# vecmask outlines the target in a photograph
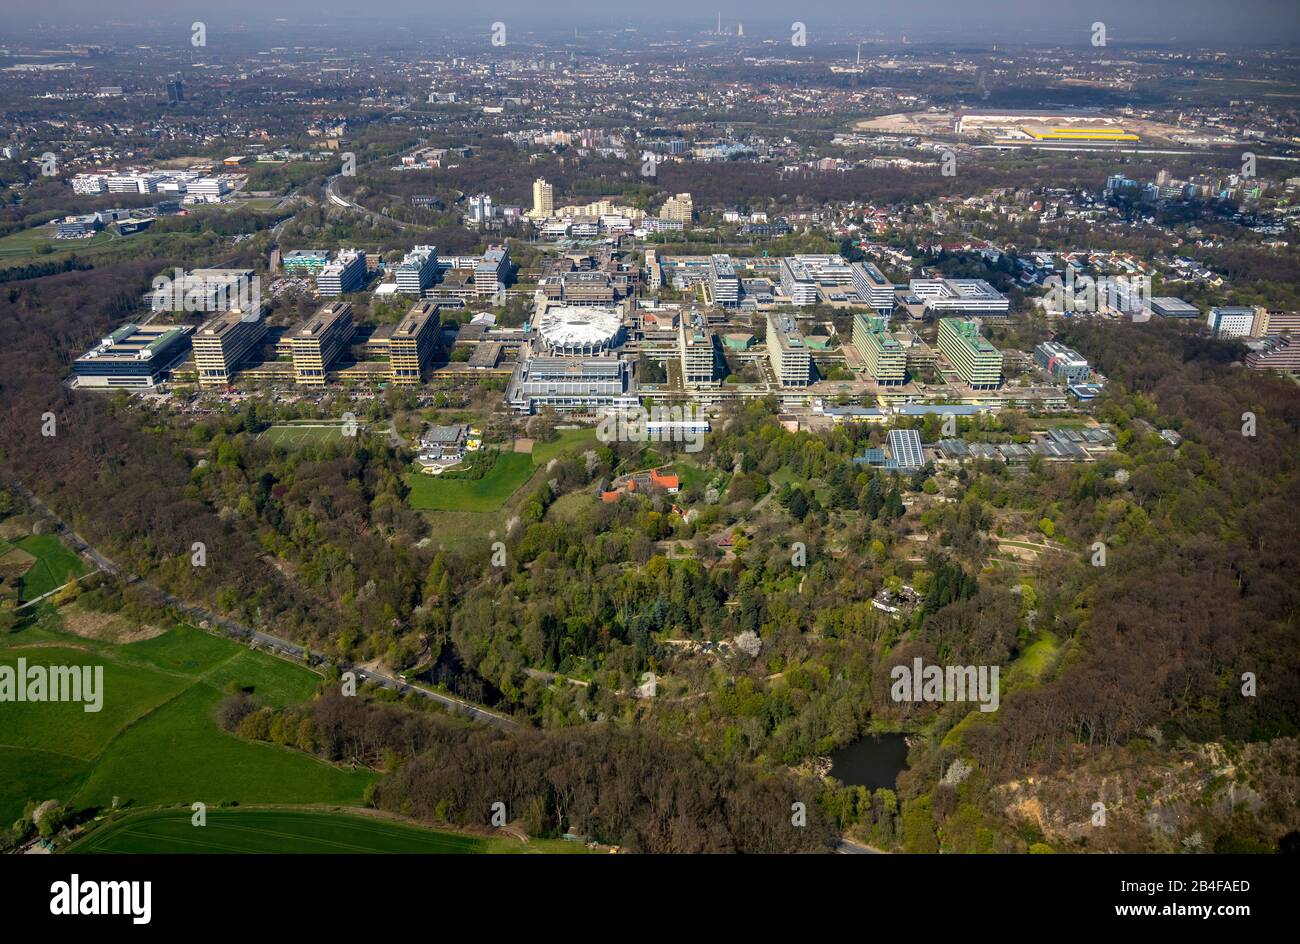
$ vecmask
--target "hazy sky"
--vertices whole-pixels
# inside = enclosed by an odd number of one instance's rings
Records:
[[[708,28],[719,12],[732,30],[738,18],[745,23],[747,38],[788,35],[790,21],[806,22],[812,42],[820,35],[842,38],[844,31],[881,33],[885,38],[946,39],[956,42],[1087,42],[1092,22],[1105,22],[1110,42],[1195,42],[1293,44],[1300,42],[1300,3],[1295,0],[744,0],[453,0],[381,0],[369,4],[348,0],[46,0],[18,3],[5,0],[4,22],[94,27],[98,24],[155,26],[170,21],[204,20],[212,31],[232,22],[247,30],[281,17],[293,23],[368,21],[379,27],[403,22],[411,26],[440,22],[533,21],[548,17],[557,28],[626,26],[651,27],[657,23]],[[7,29],[0,23],[0,41]]]

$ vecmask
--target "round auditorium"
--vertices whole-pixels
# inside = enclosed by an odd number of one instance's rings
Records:
[[[592,356],[608,353],[621,344],[624,338],[623,318],[619,312],[608,309],[581,307],[552,307],[539,317],[537,325],[538,336],[545,353],[558,356]]]

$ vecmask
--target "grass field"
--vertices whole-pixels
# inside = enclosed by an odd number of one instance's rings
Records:
[[[69,580],[83,575],[87,568],[80,558],[54,535],[30,535],[15,542],[18,548],[37,558],[22,579],[21,601],[27,602],[61,586]]]
[[[434,512],[491,513],[499,511],[514,494],[531,478],[535,471],[562,454],[593,447],[596,443],[595,427],[559,430],[556,440],[546,443],[535,443],[531,453],[500,452],[493,468],[478,480],[457,479],[421,474],[408,475],[407,482],[410,488],[408,500],[413,508]],[[475,521],[475,529],[484,532],[489,529]]]
[[[683,489],[698,486],[703,488],[719,474],[714,470],[710,470],[686,461],[678,461],[671,466],[671,470],[678,475]],[[725,490],[725,481],[722,486]]]
[[[253,810],[208,809],[205,827],[194,827],[190,809],[145,812],[127,816],[100,829],[73,847],[72,851],[88,853],[165,853],[398,854],[480,854],[542,852],[584,852],[582,845],[560,841],[533,841],[526,845],[513,838],[484,837],[443,831],[373,817],[311,810]]]
[[[412,507],[423,510],[444,511],[492,512],[498,510],[532,474],[534,467],[533,458],[526,453],[499,453],[493,468],[480,479],[449,479],[421,474],[408,475],[407,482],[410,487],[408,499]]]
[[[79,843],[74,851],[97,853],[377,853],[419,853],[472,854],[488,852],[489,841],[479,837],[442,832],[365,817],[310,811],[266,810],[208,810],[206,827],[192,826],[190,809],[133,815],[93,833],[84,843]]]
[[[327,425],[289,424],[271,426],[258,435],[258,439],[287,448],[299,448],[308,444],[343,439],[343,429],[341,425]]]
[[[308,669],[189,627],[177,627],[157,637],[123,645],[85,639],[44,626],[23,630],[0,640],[0,662],[12,664],[21,656],[31,665],[103,665],[103,706],[99,712],[84,712],[82,703],[5,703],[0,736],[0,824],[14,821],[27,801],[54,799],[77,807],[110,806],[114,798],[138,805],[203,802],[360,805],[365,786],[376,778],[372,772],[340,769],[303,753],[265,743],[244,741],[220,728],[214,715],[228,685],[243,688],[265,704],[282,705],[306,699],[315,689],[320,678]]]
[[[595,426],[558,430],[557,438],[551,442],[534,444],[532,455],[534,464],[541,466],[547,464],[552,459],[566,452],[573,451],[582,452],[597,445]]]
[[[149,231],[120,237],[113,229],[104,229],[91,238],[61,240],[53,238],[54,226],[42,226],[15,233],[0,239],[0,268],[36,263],[61,262],[73,256],[92,262],[97,265],[108,261],[159,254],[166,248],[176,249],[186,244],[198,249],[203,242],[204,236],[191,233],[169,233]]]

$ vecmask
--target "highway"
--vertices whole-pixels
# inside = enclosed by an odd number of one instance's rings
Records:
[[[324,188],[324,193],[328,204],[342,208],[351,209],[363,214],[377,222],[386,223],[405,229],[418,229],[422,227],[418,224],[406,223],[369,209],[343,197],[337,191],[337,181],[343,174],[337,173],[327,178]],[[405,152],[383,160],[400,160],[402,156],[421,150],[426,145],[422,142]],[[409,105],[390,113],[394,114],[407,109]],[[370,161],[366,164],[376,163],[378,161]]]
[[[315,666],[325,662],[324,656],[284,639],[230,620],[202,607],[188,603],[133,574],[125,575],[117,565],[89,544],[21,483],[12,480],[11,485],[35,510],[56,524],[60,538],[74,550],[92,562],[100,569],[141,589],[161,603],[170,606],[211,627],[218,627],[228,635],[246,642],[257,643],[273,653]],[[404,695],[411,694],[428,699],[473,720],[511,730],[520,726],[513,719],[467,701],[369,669],[364,669],[349,663],[339,663],[341,671],[355,671],[358,681],[366,681]]]

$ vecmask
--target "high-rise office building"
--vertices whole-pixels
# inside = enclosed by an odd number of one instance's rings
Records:
[[[939,321],[938,344],[940,351],[961,377],[973,389],[997,389],[1002,384],[1002,355],[994,346],[981,336],[979,323],[973,319],[944,318]]]
[[[1210,328],[1218,337],[1250,337],[1255,323],[1255,308],[1248,306],[1219,306],[1211,309],[1207,321]]]
[[[359,289],[364,284],[367,269],[365,254],[357,250],[340,251],[334,259],[325,265],[318,274],[316,280],[318,292],[321,297],[333,297]]]
[[[548,218],[554,215],[554,193],[553,186],[545,181],[545,179],[539,178],[533,183],[533,206],[530,216],[540,219]]]
[[[475,267],[474,284],[476,295],[480,297],[489,296],[505,289],[511,266],[508,249],[505,245],[489,246],[482,259]]]
[[[224,386],[230,383],[236,369],[245,361],[266,333],[266,324],[262,317],[261,304],[247,311],[231,309],[205,321],[192,336],[192,347],[200,386]]]
[[[314,314],[292,329],[288,337],[291,348],[296,383],[306,385],[325,385],[327,369],[349,347],[354,330],[352,305],[348,302],[337,301],[323,306]]]
[[[423,371],[436,348],[440,321],[437,303],[424,299],[413,306],[391,334],[388,345],[391,383],[400,386],[411,386],[420,384]]]
[[[679,321],[679,352],[681,363],[683,384],[688,388],[711,387],[718,385],[717,372],[717,350],[714,332],[709,328],[702,314],[693,311],[684,313]]]
[[[804,263],[795,257],[783,257],[780,262],[781,283],[784,293],[789,299],[789,303],[796,306],[807,306],[817,304],[820,298],[817,282]]]
[[[739,306],[740,292],[740,283],[730,256],[726,254],[712,254],[710,258],[710,268],[709,281],[714,304],[726,308],[733,308]]]
[[[880,314],[891,314],[895,304],[894,286],[873,263],[863,261],[852,264],[852,281],[859,297],[867,304],[876,309]]]
[[[906,353],[904,347],[888,330],[888,320],[885,316],[857,313],[854,317],[852,337],[854,345],[865,362],[868,371],[879,385],[900,385],[906,383]]]
[[[769,313],[767,317],[766,343],[772,369],[781,386],[808,386],[812,379],[812,360],[808,346],[793,317],[785,314]]]
[[[436,246],[431,245],[418,245],[406,254],[396,271],[397,292],[421,298],[424,293],[435,281],[438,266]]]
[[[167,87],[168,101],[169,105],[174,105],[184,101],[184,89],[182,77],[180,73],[176,73],[169,78],[167,82]]]

